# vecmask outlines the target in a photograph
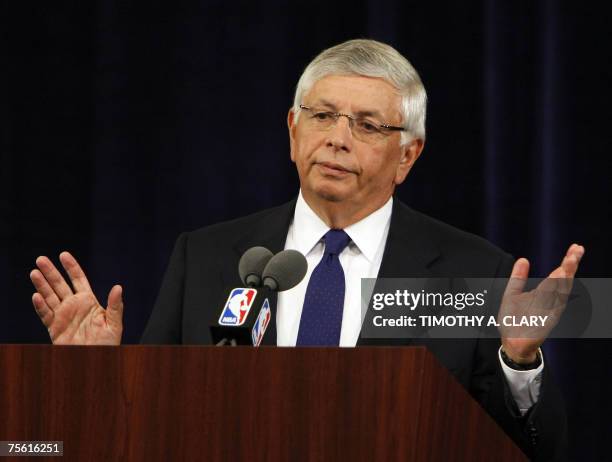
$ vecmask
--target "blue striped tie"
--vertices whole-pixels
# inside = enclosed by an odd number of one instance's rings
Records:
[[[350,241],[350,237],[342,230],[330,230],[324,235],[325,248],[323,257],[312,273],[307,288],[300,323],[297,341],[298,346],[310,345],[317,346],[339,346],[345,294],[345,275],[339,260],[339,255]]]

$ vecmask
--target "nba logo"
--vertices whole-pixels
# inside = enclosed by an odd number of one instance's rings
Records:
[[[218,322],[220,325],[233,326],[239,326],[244,323],[251,308],[257,292],[255,289],[249,288],[234,288],[230,294]]]
[[[271,316],[271,312],[269,302],[266,297],[262,306],[261,310],[252,330],[252,334],[253,346],[259,346],[264,336],[266,330],[270,321]]]

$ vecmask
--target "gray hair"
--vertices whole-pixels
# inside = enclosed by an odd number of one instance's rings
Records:
[[[329,75],[356,75],[369,77],[382,78],[395,87],[401,97],[400,111],[402,118],[402,126],[408,130],[401,133],[400,145],[405,145],[415,138],[425,139],[425,125],[427,94],[417,72],[407,59],[391,46],[377,41],[366,39],[356,39],[348,41],[327,49],[320,53],[305,69],[298,82],[293,103],[293,111],[296,115],[296,122],[299,115],[299,106],[303,103],[302,99],[317,81]]]

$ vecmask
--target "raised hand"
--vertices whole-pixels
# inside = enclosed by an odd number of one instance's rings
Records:
[[[529,261],[522,257],[515,262],[510,279],[504,293],[498,319],[508,315],[517,316],[548,316],[545,326],[529,327],[500,327],[503,349],[512,360],[518,363],[530,363],[536,360],[537,351],[559,319],[565,309],[579,263],[585,251],[584,247],[573,243],[569,248],[559,267],[554,270],[533,290],[524,293],[524,288],[527,281],[529,270]]]
[[[107,309],[102,307],[95,296],[83,271],[74,257],[69,252],[62,252],[59,258],[72,283],[72,289],[50,259],[44,256],[36,258],[36,268],[30,273],[30,277],[37,291],[31,298],[35,309],[49,333],[51,339],[54,344],[89,345],[120,345],[123,327],[122,322],[123,309],[122,288],[118,285],[113,286],[108,296]]]

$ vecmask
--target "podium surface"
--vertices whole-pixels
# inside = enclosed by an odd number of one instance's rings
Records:
[[[523,461],[527,458],[425,347],[310,348],[165,346],[86,347],[39,345],[1,345],[0,350],[0,440],[63,441],[64,460],[89,460],[326,461]]]

